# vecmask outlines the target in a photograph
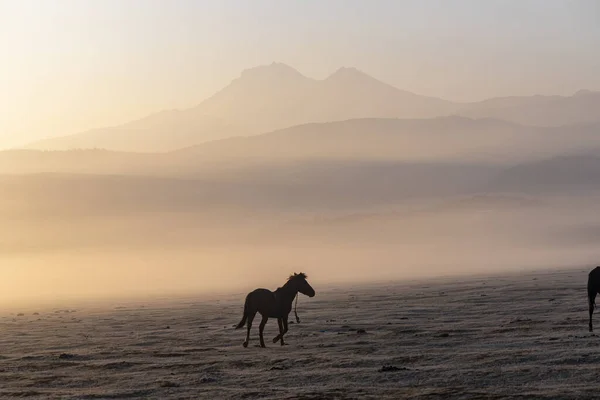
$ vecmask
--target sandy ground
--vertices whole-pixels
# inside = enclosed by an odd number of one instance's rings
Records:
[[[18,309],[0,316],[0,398],[112,399],[131,398],[158,399],[236,398],[243,399],[285,399],[408,398],[429,399],[518,398],[567,399],[597,398],[600,337],[587,333],[586,270],[582,269],[464,280],[419,282],[331,288],[316,288],[316,298],[300,298],[301,324],[291,325],[287,338],[288,346],[273,345],[270,340],[276,335],[277,323],[272,319],[266,327],[268,349],[258,348],[257,325],[248,349],[242,347],[244,331],[231,328],[241,317],[244,294],[207,301],[192,301],[131,303],[105,309],[70,308],[21,313]],[[596,322],[600,332],[600,314]]]

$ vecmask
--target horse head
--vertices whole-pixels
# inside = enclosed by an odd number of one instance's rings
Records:
[[[293,284],[295,289],[299,292],[309,297],[315,297],[315,291],[307,281],[307,274],[300,272],[302,273],[295,273],[288,278],[288,281]]]

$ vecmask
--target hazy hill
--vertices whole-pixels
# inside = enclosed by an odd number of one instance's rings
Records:
[[[485,120],[473,120],[461,117],[443,117],[430,119],[360,119],[335,122],[306,124],[251,137],[240,137],[211,142],[178,151],[181,157],[192,157],[199,160],[228,160],[232,163],[240,162],[307,159],[314,158],[345,159],[364,159],[418,161],[482,161],[493,162],[498,161],[483,153],[469,154],[472,150],[493,152],[513,143],[520,137],[525,138],[527,132],[532,132],[536,130],[499,121]]]
[[[244,210],[250,212],[267,212],[274,215],[278,212],[332,210],[341,211],[397,203],[416,198],[455,195],[469,192],[491,178],[498,169],[466,165],[386,163],[382,162],[323,162],[281,164],[277,168],[257,167],[238,170],[230,174],[218,171],[191,178],[113,175],[53,174],[0,175],[0,190],[5,194],[0,202],[1,213],[6,216],[106,215],[154,212],[193,212],[228,210]]]
[[[535,96],[495,98],[467,105],[458,112],[460,115],[477,118],[487,117],[500,119],[526,125],[545,126],[554,126],[596,123],[600,121],[600,92],[582,90],[571,96]]]
[[[162,152],[180,148],[203,142],[247,133],[248,131],[221,119],[190,110],[170,110],[156,113],[140,120],[130,122],[119,126],[96,129],[72,135],[46,139],[26,147],[30,149],[49,150],[100,149],[128,152]]]
[[[31,150],[9,150],[0,152],[0,174],[25,174],[48,173],[71,173],[94,174],[145,174],[152,171],[157,171],[164,167],[168,164],[164,155],[160,154],[134,153],[112,151],[96,149],[88,150],[45,151]]]
[[[4,218],[59,217],[63,215],[120,215],[145,213],[226,212],[236,211],[274,215],[290,212],[329,212],[341,213],[409,203],[425,205],[440,202],[446,211],[449,206],[453,211],[505,207],[518,207],[529,204],[528,196],[543,196],[547,195],[577,198],[586,193],[600,192],[600,157],[588,155],[558,157],[511,167],[499,167],[450,163],[409,163],[357,160],[339,161],[323,160],[281,163],[228,170],[222,169],[208,171],[191,178],[112,175],[54,174],[0,175],[0,190],[4,193],[0,206]],[[468,201],[461,200],[461,196],[469,196],[480,193],[491,196],[467,197]]]
[[[600,156],[589,153],[578,154],[555,157],[535,162],[525,163],[509,168],[491,182],[488,187],[493,187],[499,190],[507,190],[523,192],[547,192],[562,193],[566,195],[584,191],[600,192]]]
[[[45,172],[64,173],[125,174],[175,176],[185,177],[196,176],[245,176],[249,173],[276,174],[278,170],[296,169],[305,164],[339,161],[373,161],[415,163],[447,163],[489,165],[512,165],[600,147],[600,124],[544,128],[524,126],[491,119],[476,120],[462,117],[442,117],[431,119],[360,119],[318,124],[307,124],[284,129],[265,134],[219,140],[168,153],[151,154],[116,152],[101,150],[59,151],[45,152],[26,150],[0,152],[0,173],[8,174]]]
[[[317,158],[348,159],[400,160],[414,162],[448,162],[494,164],[511,164],[545,158],[573,151],[577,151],[600,144],[600,124],[545,128],[523,126],[494,119],[481,119],[477,120],[461,117],[441,117],[432,119],[363,119],[317,124],[307,124],[252,137],[234,138],[208,143],[179,151],[179,159],[212,160],[227,160],[232,164],[240,162],[265,162],[273,160],[288,160]]]

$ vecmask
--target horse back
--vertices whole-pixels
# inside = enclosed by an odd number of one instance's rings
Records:
[[[274,293],[270,290],[263,288],[258,288],[248,294],[246,302],[254,309],[262,312],[270,310],[275,301],[275,297]]]
[[[251,292],[250,292],[248,296],[257,297],[269,296],[273,296],[273,292],[271,290],[263,288],[258,288]]]
[[[270,290],[262,288],[259,288],[249,293],[247,297],[247,303],[249,303],[250,308],[257,311],[263,315],[270,317],[276,317],[278,318],[283,316],[291,311],[291,307],[285,307],[281,302],[276,293]],[[289,308],[289,310],[285,309]]]

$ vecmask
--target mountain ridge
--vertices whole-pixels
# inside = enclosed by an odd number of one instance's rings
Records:
[[[147,173],[165,175],[194,174],[221,168],[231,169],[267,166],[277,169],[282,162],[298,162],[309,163],[315,160],[337,161],[426,162],[475,163],[483,165],[512,165],[600,147],[600,124],[545,128],[525,126],[492,118],[476,119],[458,116],[448,116],[429,119],[392,119],[370,118],[321,123],[310,123],[257,135],[239,136],[216,140],[168,152],[154,153],[113,151],[104,149],[43,151],[37,150],[12,150],[0,152],[0,173],[25,173],[39,171],[87,171],[98,173],[142,174]]]
[[[80,148],[102,148],[111,150],[132,152],[167,152],[215,140],[239,136],[251,136],[309,123],[320,123],[369,118],[421,119],[451,116],[460,116],[478,119],[489,118],[531,126],[554,126],[596,122],[600,120],[600,92],[580,90],[572,96],[518,96],[486,99],[480,102],[460,103],[417,94],[396,88],[353,67],[341,67],[322,80],[308,78],[295,69],[283,63],[273,63],[247,69],[223,88],[194,107],[184,109],[159,111],[140,119],[116,126],[94,129],[76,134],[46,139],[31,144],[25,148],[57,150]]]

